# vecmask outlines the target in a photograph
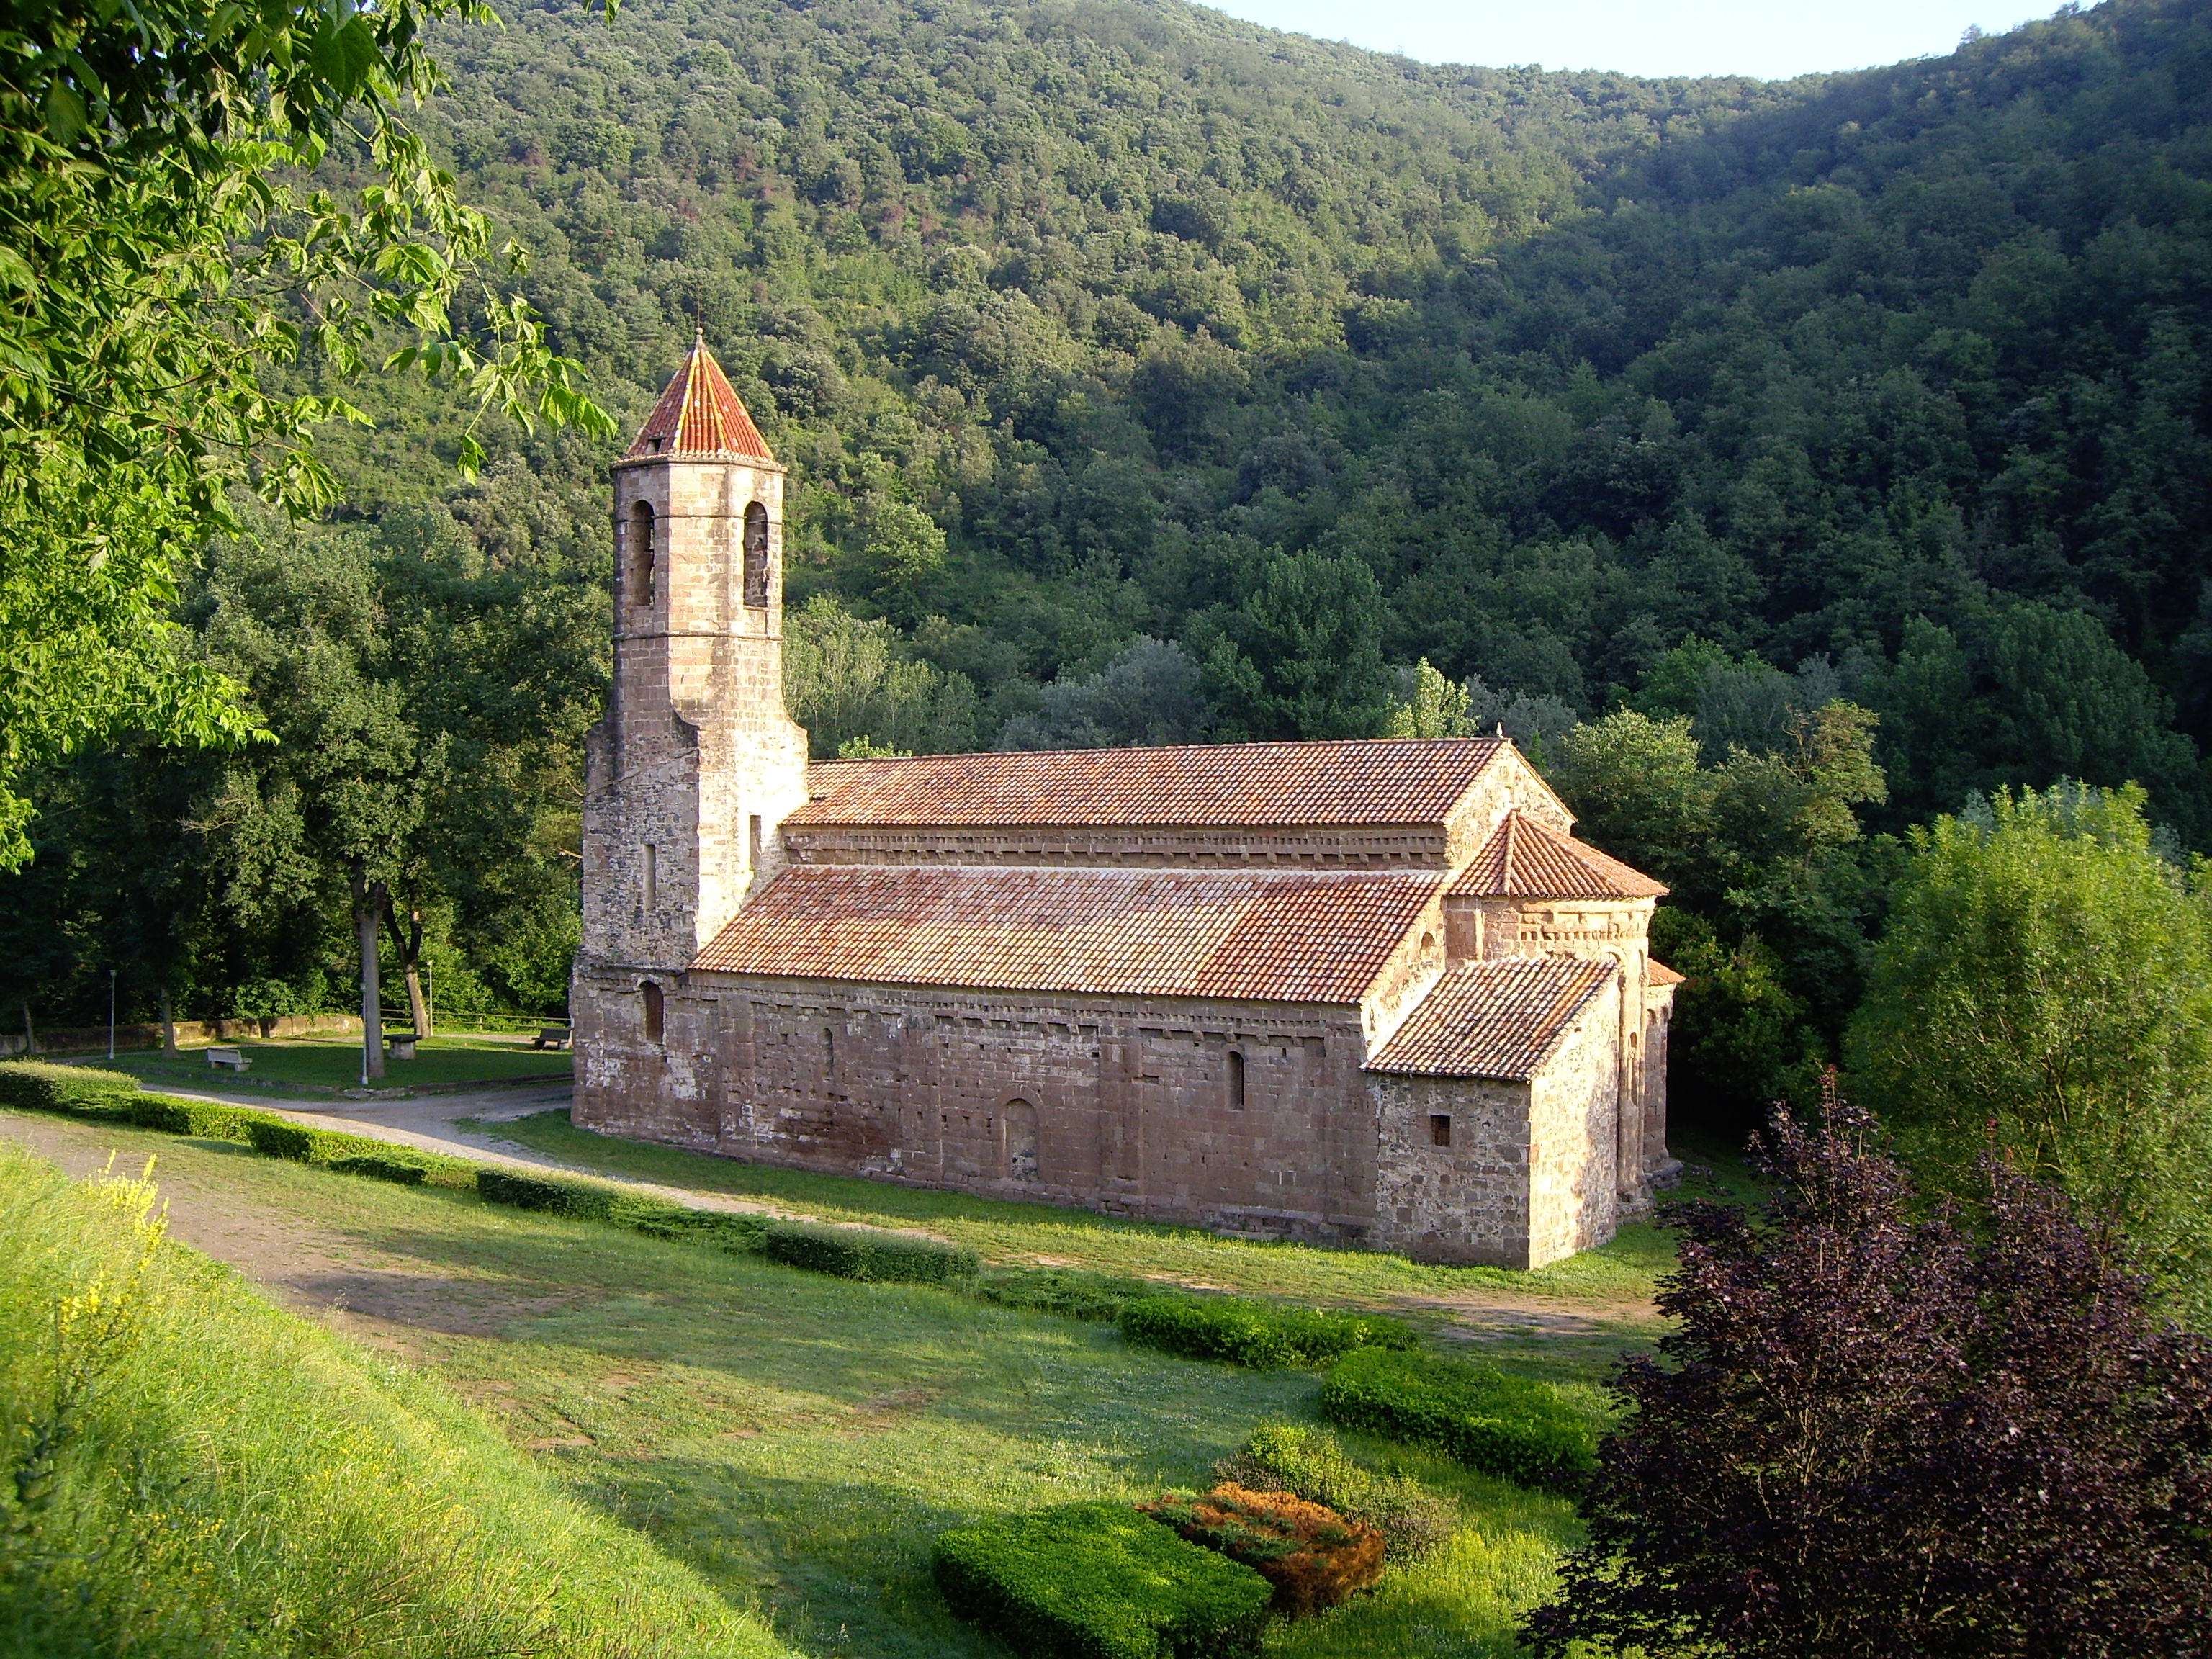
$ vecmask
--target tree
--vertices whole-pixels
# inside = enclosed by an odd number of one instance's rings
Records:
[[[2187,872],[2156,852],[2141,790],[2098,791],[2064,784],[2045,792],[2001,793],[1971,811],[1916,831],[1849,1045],[1856,1085],[1936,1182],[1959,1185],[1982,1147],[1992,1142],[2027,1170],[2115,1213],[2149,1266],[2172,1284],[2200,1283],[2212,1233],[2212,883],[2203,863]]]
[[[250,730],[231,684],[186,651],[172,619],[179,557],[235,522],[228,492],[242,484],[301,514],[326,507],[334,489],[312,441],[318,426],[361,416],[337,395],[271,390],[289,364],[339,384],[363,371],[374,349],[397,344],[388,363],[465,380],[479,410],[612,430],[520,298],[476,282],[491,251],[489,228],[396,112],[403,100],[427,96],[437,76],[422,35],[434,20],[490,16],[476,0],[407,0],[361,9],[289,0],[252,9],[156,1],[127,8],[18,7],[0,27],[0,869],[28,856],[22,782],[31,767],[133,726],[168,742],[234,741]],[[482,454],[471,425],[459,447],[465,465]]]
[[[1273,554],[1261,565],[1240,605],[1207,617],[1195,631],[1206,691],[1222,712],[1224,735],[1256,739],[1373,737],[1382,733],[1389,716],[1389,689],[1381,645],[1384,604],[1374,572],[1358,559],[1310,553]]]
[[[2109,1234],[2080,1219],[2063,1194],[1990,1157],[1980,1162],[1978,1220],[1948,1208],[1924,1214],[1905,1170],[1883,1150],[1871,1118],[1832,1097],[1815,1128],[1779,1115],[1765,1168],[1775,1188],[1757,1214],[1711,1200],[1680,1206],[1668,1218],[1682,1236],[1679,1266],[1662,1280],[1659,1305],[1675,1322],[1651,1353],[1624,1359],[1612,1385],[1627,1415],[1601,1444],[1599,1468],[1581,1503],[1590,1540],[1565,1561],[1559,1598],[1531,1616],[1526,1633],[1538,1653],[1561,1656],[1577,1642],[1664,1659],[1881,1659],[1905,1654],[1997,1659],[2188,1659],[2212,1652],[2212,1551],[2201,1522],[2212,1499],[2212,1343],[2156,1320]]]
[[[1548,777],[1578,817],[1580,830],[1612,853],[1679,889],[1693,882],[1705,843],[1712,832],[1714,782],[1700,766],[1700,746],[1690,720],[1685,716],[1660,719],[1626,708],[1572,729],[1563,739]]]
[[[1182,744],[1203,740],[1212,726],[1212,713],[1201,694],[1200,667],[1180,646],[1141,636],[1092,676],[1063,678],[1043,689],[1036,710],[1011,718],[1001,730],[995,747],[1007,750]]]
[[[907,754],[957,750],[972,745],[977,710],[974,688],[963,675],[945,672],[903,655],[898,630],[886,621],[857,618],[828,595],[817,595],[787,614],[784,665],[786,703],[793,719],[807,728],[815,756],[836,756],[857,738],[873,750]]]

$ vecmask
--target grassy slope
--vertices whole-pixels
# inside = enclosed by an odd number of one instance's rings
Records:
[[[122,1182],[70,1187],[52,1167],[0,1141],[0,1455],[11,1478],[0,1484],[0,1652],[28,1656],[416,1653],[447,1658],[520,1653],[640,1659],[771,1655],[782,1650],[757,1620],[736,1613],[694,1574],[568,1498],[435,1382],[380,1364],[352,1342],[270,1306],[198,1253],[154,1242]],[[67,1425],[46,1485],[36,1451],[42,1424]],[[87,1384],[58,1419],[58,1378]]]
[[[1006,1310],[934,1289],[853,1285],[578,1224],[496,1210],[461,1194],[383,1188],[204,1145],[70,1124],[50,1130],[82,1146],[157,1152],[175,1178],[215,1194],[227,1228],[243,1217],[271,1223],[349,1265],[343,1299],[356,1317],[498,1415],[513,1442],[533,1450],[569,1485],[742,1603],[761,1605],[787,1638],[817,1655],[912,1656],[996,1652],[945,1612],[927,1576],[927,1540],[942,1527],[991,1511],[1091,1497],[1132,1498],[1199,1480],[1263,1417],[1309,1414],[1318,1384],[1310,1375],[1252,1375],[1127,1348],[1112,1331]],[[1516,1613],[1540,1593],[1575,1523],[1565,1504],[1417,1459],[1465,1508],[1470,1525],[1442,1557],[1328,1618],[1278,1632],[1270,1651],[1301,1655],[1507,1654]],[[1595,1351],[1573,1364],[1594,1376]]]
[[[202,1048],[188,1048],[174,1060],[155,1053],[131,1053],[98,1064],[130,1073],[152,1088],[204,1088],[216,1085],[226,1090],[345,1089],[358,1086],[361,1045],[357,1038],[307,1039],[231,1043],[252,1061],[252,1071],[244,1075],[210,1067]],[[569,1074],[569,1057],[563,1053],[532,1050],[525,1039],[492,1036],[438,1036],[421,1042],[414,1061],[387,1060],[386,1078],[371,1088],[400,1089],[535,1078],[563,1079]]]

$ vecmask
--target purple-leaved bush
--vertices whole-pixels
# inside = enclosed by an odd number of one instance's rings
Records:
[[[1867,1115],[1835,1097],[1813,1127],[1781,1115],[1760,1156],[1775,1187],[1759,1212],[1703,1200],[1669,1212],[1683,1245],[1658,1300],[1675,1324],[1656,1353],[1625,1358],[1613,1382],[1628,1414],[1600,1449],[1600,1469],[1583,1501],[1590,1542],[1564,1562],[1558,1599],[1533,1613],[1524,1633],[1535,1652],[1558,1656],[1577,1638],[1604,1652],[1639,1646],[1650,1655],[1771,1659],[1899,1659],[1907,1655],[2069,1659],[2191,1659],[2212,1654],[2212,1343],[2160,1320],[2108,1230],[2082,1221],[2063,1194],[1990,1159],[1975,1209],[1924,1208]]]

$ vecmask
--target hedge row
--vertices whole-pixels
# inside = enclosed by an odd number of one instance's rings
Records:
[[[1194,1544],[1125,1504],[1092,1502],[995,1518],[940,1534],[933,1554],[935,1577],[953,1612],[983,1626],[1018,1652],[1052,1659],[1241,1659],[1256,1653],[1273,1590],[1253,1569]]]
[[[766,1224],[762,1248],[769,1259],[788,1265],[857,1280],[941,1284],[971,1278],[979,1271],[979,1259],[973,1250],[927,1238],[887,1231],[776,1221]]]
[[[1436,1446],[1467,1466],[1527,1485],[1575,1487],[1595,1468],[1596,1435],[1548,1383],[1495,1369],[1417,1353],[1367,1350],[1349,1354],[1334,1368],[1323,1383],[1320,1404],[1324,1416],[1346,1425]]]
[[[1407,1349],[1414,1344],[1413,1333],[1399,1321],[1379,1316],[1344,1314],[1286,1307],[1242,1297],[1166,1292],[1131,1299],[1119,1311],[1120,1329],[1129,1340],[1188,1357],[1218,1360],[1258,1370],[1320,1365],[1357,1348]]]
[[[126,1073],[45,1061],[0,1060],[0,1105],[27,1109],[67,1111],[112,1096],[137,1092],[138,1080]]]
[[[1093,1322],[1115,1322],[1127,1302],[1158,1293],[1158,1286],[1151,1281],[1078,1269],[1048,1267],[995,1269],[980,1274],[972,1288],[981,1298],[1005,1306]]]

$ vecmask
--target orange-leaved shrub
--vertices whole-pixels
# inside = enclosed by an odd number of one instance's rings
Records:
[[[1169,1494],[1139,1507],[1154,1518],[1174,1527],[1185,1537],[1256,1570],[1273,1586],[1275,1610],[1294,1617],[1331,1607],[1378,1581],[1384,1566],[1385,1540],[1378,1529],[1285,1492],[1259,1492],[1225,1482],[1200,1497]]]

